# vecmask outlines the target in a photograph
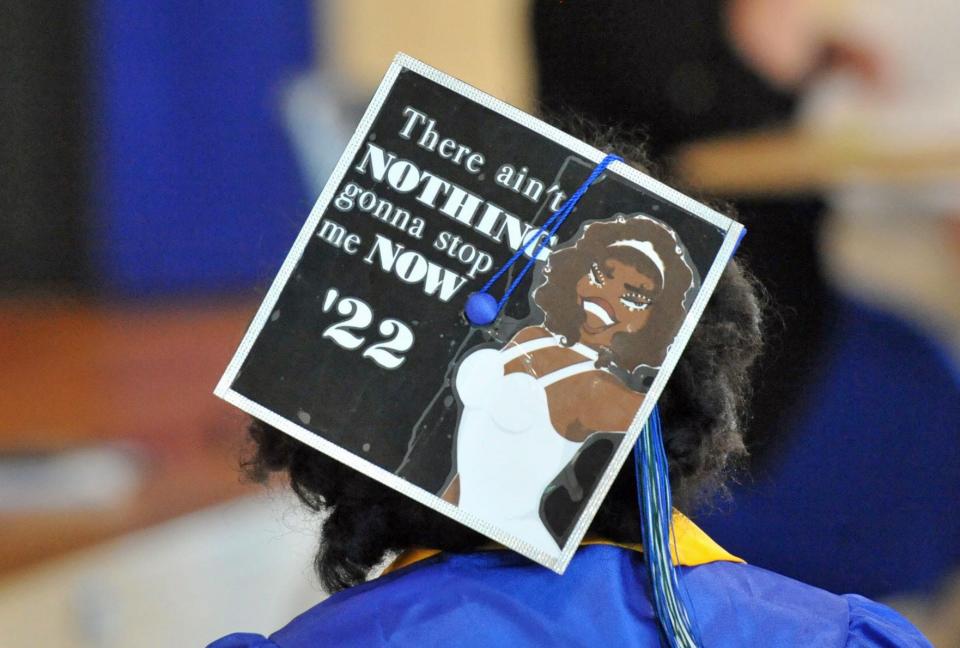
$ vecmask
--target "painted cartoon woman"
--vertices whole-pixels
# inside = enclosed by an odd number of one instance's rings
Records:
[[[558,534],[547,530],[541,515],[541,503],[547,489],[572,462],[593,435],[621,438],[644,400],[646,390],[628,378],[639,369],[655,370],[660,366],[700,282],[684,246],[669,226],[646,215],[619,216],[585,224],[575,239],[551,252],[532,297],[544,318],[542,324],[524,327],[501,349],[481,348],[466,356],[456,371],[454,382],[461,409],[454,448],[455,472],[442,494],[446,500],[551,554],[558,552]]]

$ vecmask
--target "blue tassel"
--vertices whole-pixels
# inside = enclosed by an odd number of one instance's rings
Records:
[[[687,608],[681,596],[677,573],[672,561],[670,549],[670,532],[673,513],[667,456],[664,447],[658,406],[654,408],[644,427],[634,451],[638,499],[640,505],[644,556],[651,583],[653,603],[664,641],[669,648],[696,648],[698,644]]]
[[[480,290],[469,295],[466,304],[465,315],[472,326],[486,326],[493,323],[523,279],[537,260],[540,253],[574,209],[581,198],[612,162],[623,160],[619,155],[609,154],[604,157],[578,189],[566,200],[564,204],[541,225],[534,237],[530,238],[516,251],[514,255],[495,272]],[[510,269],[535,240],[537,244],[530,258],[520,272],[508,286],[499,302],[491,297],[488,292],[500,277]]]

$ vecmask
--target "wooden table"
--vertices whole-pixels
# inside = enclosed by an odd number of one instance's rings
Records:
[[[237,345],[254,310],[256,304],[229,298],[189,301],[105,305],[76,301],[0,301],[0,451],[6,454],[48,452],[97,444],[120,444],[142,458],[142,480],[134,496],[108,509],[13,513],[0,513],[0,575],[251,491],[257,487],[241,482],[239,464],[243,443],[244,416],[212,395],[213,387]]]
[[[820,134],[798,130],[769,130],[698,141],[677,152],[674,168],[677,177],[688,187],[715,196],[781,195],[824,191],[853,181],[901,185],[907,187],[930,182],[960,182],[960,142],[952,140],[936,143],[920,144],[884,142],[861,133],[852,132]]]

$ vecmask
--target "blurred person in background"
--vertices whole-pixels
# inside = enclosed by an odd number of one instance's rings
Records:
[[[761,365],[750,436],[750,476],[732,490],[732,503],[700,519],[710,533],[752,562],[835,591],[860,591],[872,597],[932,593],[960,560],[960,518],[955,513],[960,485],[960,385],[956,365],[929,335],[890,313],[864,304],[836,290],[828,281],[819,244],[825,219],[824,196],[814,193],[735,201],[748,232],[740,252],[767,287],[782,318]],[[877,43],[842,30],[843,10],[870,12],[873,4],[801,0],[711,0],[568,2],[543,0],[534,4],[533,21],[540,99],[547,110],[572,109],[601,122],[639,128],[655,163],[666,164],[679,148],[701,138],[786,124],[793,120],[810,85],[826,73],[854,78],[866,94],[880,92],[892,71]]]

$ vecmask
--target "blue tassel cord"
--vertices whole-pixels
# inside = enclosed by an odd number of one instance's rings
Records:
[[[695,648],[699,645],[694,635],[690,616],[681,597],[677,573],[672,561],[670,549],[670,534],[673,513],[668,461],[664,447],[658,406],[654,408],[634,448],[638,501],[640,505],[644,555],[651,583],[653,603],[665,643],[671,648]]]
[[[474,326],[487,326],[493,323],[525,276],[536,261],[540,252],[552,238],[565,221],[585,193],[613,161],[622,161],[621,157],[612,154],[606,156],[594,169],[590,175],[556,212],[546,219],[534,236],[530,238],[516,252],[486,283],[480,290],[471,294],[466,301],[465,313],[469,322]],[[498,301],[489,294],[489,290],[500,278],[526,251],[535,240],[537,244],[532,255],[516,278],[512,281]]]

